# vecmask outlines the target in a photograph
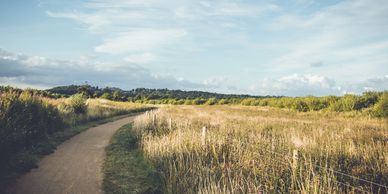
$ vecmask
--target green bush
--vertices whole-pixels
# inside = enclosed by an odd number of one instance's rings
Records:
[[[356,110],[357,100],[357,96],[349,94],[347,94],[341,98],[337,101],[330,105],[329,109],[333,111],[340,112]]]
[[[70,105],[72,109],[72,111],[76,114],[85,114],[87,112],[86,97],[84,95],[80,94],[76,94],[70,97]]]
[[[206,102],[205,104],[208,105],[214,105],[218,103],[216,102],[218,102],[216,98],[209,98]]]
[[[108,100],[112,99],[112,97],[110,93],[106,92],[104,93],[99,97],[105,99],[110,99]],[[132,100],[132,99],[131,98],[131,100]]]
[[[320,99],[317,97],[311,96],[309,96],[305,98],[305,102],[307,105],[310,111],[315,111],[323,109],[325,106],[325,105],[321,103]]]
[[[299,111],[300,112],[307,112],[309,109],[308,105],[302,100],[301,99],[297,99],[297,101],[296,99],[292,105],[292,109],[295,110]]]
[[[373,112],[374,116],[386,118],[388,118],[388,92],[385,92],[379,99],[377,103],[374,105]]]

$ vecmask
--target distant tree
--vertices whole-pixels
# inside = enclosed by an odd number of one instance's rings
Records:
[[[93,93],[91,89],[91,86],[87,84],[83,85],[79,87],[78,86],[77,93],[79,93],[88,98],[91,97],[92,97]]]
[[[115,90],[112,95],[112,99],[116,101],[121,101],[122,100],[121,97],[122,99],[122,94],[120,90]]]
[[[107,99],[111,100],[112,98],[111,94],[108,92],[103,93],[100,97],[100,98]]]

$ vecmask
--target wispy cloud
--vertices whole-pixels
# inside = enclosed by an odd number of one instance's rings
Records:
[[[376,1],[372,2],[364,0],[353,0],[351,1],[343,1],[321,9],[310,14],[294,13],[286,12],[274,18],[272,22],[268,24],[268,28],[274,32],[285,32],[290,33],[291,40],[285,43],[283,47],[287,49],[279,58],[273,61],[272,65],[292,71],[304,68],[321,66],[320,64],[325,64],[326,69],[314,70],[319,71],[331,76],[338,77],[346,76],[354,81],[359,77],[371,76],[376,73],[376,69],[381,69],[383,74],[387,74],[386,61],[388,57],[388,47],[387,43],[388,25],[388,5],[382,1]]]
[[[111,38],[104,40],[104,43],[96,47],[96,52],[102,52],[114,54],[119,54],[135,52],[139,52],[152,51],[160,48],[166,45],[172,44],[177,41],[187,33],[184,30],[176,29],[161,30],[149,29],[135,29],[124,33],[120,33],[117,37]]]
[[[233,28],[238,22],[234,17],[254,17],[264,13],[279,10],[278,6],[274,4],[264,3],[249,3],[241,1],[190,1],[186,0],[182,1],[178,0],[158,1],[151,0],[139,1],[129,0],[131,1],[116,0],[114,1],[102,0],[96,1],[87,1],[81,4],[81,6],[70,11],[57,10],[57,11],[50,10],[46,12],[48,16],[56,18],[61,18],[73,20],[79,23],[92,33],[97,34],[101,37],[102,43],[95,46],[95,51],[112,54],[134,55],[140,52],[147,53],[152,53],[152,55],[159,55],[166,50],[173,51],[169,53],[179,53],[186,49],[201,47],[201,43],[193,40],[206,36],[212,36],[216,34],[218,40],[222,35],[222,28],[218,33],[214,31],[214,24],[224,27]]]
[[[133,54],[125,57],[124,60],[127,62],[137,64],[144,64],[149,63],[153,61],[157,58],[156,56],[150,53],[143,53],[139,54]]]

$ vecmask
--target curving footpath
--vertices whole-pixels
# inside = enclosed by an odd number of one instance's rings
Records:
[[[122,126],[133,121],[133,117],[127,117],[116,121],[100,125],[89,129],[77,135],[66,141],[58,147],[54,153],[43,158],[38,164],[38,168],[32,170],[20,178],[11,189],[9,193],[22,194],[95,194],[102,193],[101,184],[102,186],[103,173],[102,168],[105,156],[105,149],[114,133]]]

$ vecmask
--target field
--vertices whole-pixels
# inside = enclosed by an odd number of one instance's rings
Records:
[[[386,119],[371,118],[356,112],[341,113],[316,111],[312,112],[298,112],[285,109],[262,107],[230,106],[205,106],[162,106],[157,110],[137,117],[134,123],[134,130],[140,140],[139,145],[145,156],[156,169],[162,180],[164,190],[168,193],[388,193],[388,123]]]

